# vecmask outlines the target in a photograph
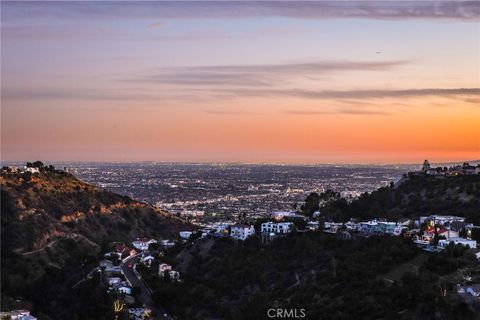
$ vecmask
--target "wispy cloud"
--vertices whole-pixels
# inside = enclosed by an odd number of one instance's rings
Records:
[[[339,109],[344,113],[352,113],[359,112],[357,108],[353,109],[346,108],[349,105],[361,107],[366,111],[371,101],[378,99],[403,99],[429,97],[454,98],[468,103],[477,104],[480,99],[480,88],[435,88],[392,90],[323,90],[318,91],[299,89],[254,89],[238,87],[233,88],[207,89],[192,90],[187,94],[174,91],[168,92],[158,92],[154,93],[143,90],[127,90],[123,88],[106,90],[100,90],[93,88],[75,88],[53,87],[43,88],[39,87],[33,88],[3,87],[1,91],[2,97],[5,101],[62,100],[113,101],[154,101],[158,100],[181,101],[206,101],[214,99],[223,99],[257,97],[267,98],[276,97],[291,97],[303,99],[333,101],[346,106]],[[239,111],[219,111],[206,109],[202,112],[211,113],[218,113],[234,112],[240,114]],[[293,110],[292,113],[313,112],[318,111],[311,111]],[[394,105],[410,106],[402,102]]]
[[[225,90],[221,90],[225,94],[228,92],[235,96],[254,97],[270,97],[274,96],[287,97],[295,97],[309,99],[327,100],[336,99],[355,99],[359,100],[370,99],[397,98],[409,98],[431,96],[456,98],[458,97],[471,99],[471,98],[480,96],[480,88],[430,88],[414,89],[392,90],[321,90],[317,91],[313,90],[298,89],[272,90],[244,89],[239,88],[231,91]]]
[[[339,114],[350,115],[379,115],[383,116],[392,114],[391,112],[380,110],[375,110],[364,108],[349,109],[341,108],[326,110],[284,110],[283,113],[291,115],[303,115],[307,116],[312,115],[335,115]]]
[[[98,90],[94,89],[64,88],[56,87],[58,88],[4,88],[3,86],[2,90],[2,100],[25,100],[29,101],[34,100],[78,100],[101,101],[124,101],[147,100],[153,99],[152,95],[134,92],[130,92],[123,90]]]
[[[148,25],[147,24],[147,28],[152,29],[156,29],[163,28],[166,24],[166,23],[162,21],[163,22],[158,22],[152,23]]]
[[[243,111],[227,110],[214,110],[204,109],[206,110],[201,110],[201,112],[209,114],[218,115],[248,115],[255,114],[252,112]]]
[[[138,1],[132,2],[112,1],[54,2],[17,2],[2,2],[2,16],[20,18],[31,19],[31,17],[67,19],[87,19],[91,18],[112,19],[164,19],[239,18],[262,17],[283,17],[305,19],[346,18],[379,19],[437,19],[460,20],[477,20],[480,16],[480,9],[478,1]]]
[[[358,71],[380,71],[389,70],[412,62],[408,60],[396,60],[394,61],[323,61],[299,63],[272,64],[254,65],[232,65],[214,66],[171,68],[164,68],[158,69],[156,73],[132,79],[126,79],[126,81],[139,82],[146,82],[166,84],[194,86],[199,85],[206,86],[210,85],[223,86],[269,86],[283,82],[286,83],[289,77],[296,76],[308,77],[315,75],[317,76],[335,72]]]

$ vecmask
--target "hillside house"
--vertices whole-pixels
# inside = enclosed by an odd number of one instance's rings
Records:
[[[406,227],[410,226],[410,225],[413,221],[411,219],[407,218],[403,217],[405,218],[401,218],[397,221],[397,225],[402,226],[406,226]]]
[[[175,243],[173,240],[161,240],[161,245],[163,248],[167,248],[172,247],[176,244]]]
[[[439,240],[438,245],[440,247],[445,247],[452,242],[456,245],[459,244],[460,244],[464,246],[468,246],[473,249],[477,247],[477,243],[475,240],[471,240],[457,237],[453,237],[447,240],[443,239]]]
[[[150,267],[152,263],[155,259],[152,255],[148,254],[150,255],[142,256],[142,259],[141,257],[140,262],[144,264],[149,267]]]
[[[192,234],[194,232],[190,231],[180,231],[179,234],[180,238],[182,238],[184,240],[188,240]]]
[[[378,224],[376,220],[370,220],[372,221],[360,222],[358,230],[363,233],[370,234],[374,233],[377,229],[377,226]]]
[[[174,270],[170,270],[168,273],[171,280],[175,281],[179,281],[180,279],[180,274],[179,272]]]
[[[272,233],[279,234],[283,234],[290,233],[295,225],[291,222],[280,222],[276,223],[272,222],[261,223],[261,232]]]
[[[159,276],[163,277],[165,273],[166,272],[167,272],[172,270],[172,266],[168,264],[164,263],[161,263],[159,266],[159,273],[158,271]]]
[[[395,222],[381,221],[379,222],[378,222],[375,228],[375,232],[385,234],[393,234],[396,224]]]
[[[430,224],[432,227],[435,223],[435,225],[439,225],[443,226],[447,223],[451,223],[457,221],[462,222],[466,221],[464,217],[453,216],[435,215],[431,215],[429,216],[421,216],[419,219],[420,224],[425,223]]]
[[[235,239],[238,240],[244,241],[245,240],[249,237],[254,235],[255,234],[255,230],[253,225],[239,224],[235,224],[237,225],[232,225],[230,228],[230,236]]]
[[[450,230],[445,228],[441,228],[437,227],[437,233],[439,236],[443,236],[448,240],[452,238],[457,238],[459,237],[459,233],[455,231]],[[435,233],[435,229],[434,228],[430,228],[424,231],[424,238],[429,241],[430,240],[434,237]]]
[[[308,230],[315,231],[319,230],[319,222],[317,221],[309,221],[308,223],[307,221],[307,225],[306,227]]]
[[[127,295],[131,295],[132,293],[132,288],[128,286],[129,285],[125,282],[121,282],[115,284],[110,287],[111,289],[120,293],[123,293]]]
[[[149,319],[151,318],[152,311],[150,309],[146,308],[127,308],[130,319],[136,320],[140,320]]]
[[[132,242],[133,247],[141,251],[145,251],[148,250],[150,244],[158,243],[157,242],[157,241],[153,239],[143,238],[139,239],[138,237],[136,240]]]
[[[480,284],[471,284],[473,285],[463,286],[459,286],[457,290],[458,293],[461,294],[468,294],[475,297],[480,297]]]
[[[343,224],[341,223],[325,222],[324,227],[324,228],[323,232],[328,233],[332,233],[332,234],[336,233],[343,228]]]
[[[106,281],[109,286],[112,286],[118,283],[121,283],[122,281],[122,279],[118,277],[108,277],[110,278],[106,278]]]
[[[392,234],[395,236],[399,236],[401,235],[403,231],[407,231],[408,229],[408,227],[404,226],[396,226],[394,229]]]
[[[1,320],[5,319],[18,320],[37,320],[37,318],[31,315],[29,310],[21,309],[23,310],[16,310],[5,312],[0,312],[0,318]]]
[[[304,219],[305,217],[305,216],[297,214],[297,213],[290,211],[275,211],[271,213],[271,218],[276,221],[280,221],[284,219],[285,218],[300,218]]]
[[[113,265],[112,261],[106,259],[99,261],[99,266],[105,268],[109,268],[113,267]]]

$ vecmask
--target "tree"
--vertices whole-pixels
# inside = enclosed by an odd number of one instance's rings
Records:
[[[33,168],[42,168],[44,167],[44,163],[40,161],[36,160],[38,161],[36,161],[32,163],[33,162],[28,162],[26,163],[26,167]]]
[[[477,240],[475,241],[480,242],[480,228],[472,228],[471,231],[471,236],[470,236],[472,240]]]
[[[439,228],[436,224],[434,227],[434,234],[433,241],[433,245],[438,245],[439,240],[439,236],[438,231]]]
[[[320,196],[318,193],[314,192],[308,195],[305,201],[305,204],[301,206],[301,210],[304,215],[307,216],[311,217],[315,211],[318,211],[319,209]]]
[[[159,246],[158,242],[154,242],[156,243],[150,243],[148,247],[149,252],[150,251],[153,251],[158,250]]]
[[[141,287],[138,286],[134,286],[132,289],[132,294],[135,298],[136,297],[140,295],[142,290],[141,291]]]

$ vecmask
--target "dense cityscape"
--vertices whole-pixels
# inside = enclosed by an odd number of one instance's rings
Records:
[[[398,166],[336,165],[276,165],[220,164],[176,164],[142,163],[122,164],[102,163],[70,163],[57,165],[58,167],[65,166],[73,173],[85,181],[114,192],[155,205],[160,208],[198,222],[230,220],[243,213],[250,217],[263,217],[276,210],[295,210],[310,192],[321,192],[330,189],[340,192],[342,197],[354,199],[364,192],[370,192],[400,179],[402,173],[415,166],[402,165]]]

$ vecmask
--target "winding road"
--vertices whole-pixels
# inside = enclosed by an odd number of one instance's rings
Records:
[[[140,277],[140,276],[136,271],[134,267],[141,257],[137,254],[129,257],[123,260],[121,264],[121,268],[124,275],[128,283],[133,287],[139,287],[141,290],[140,297],[145,306],[153,311],[157,319],[172,319],[166,312],[163,308],[159,306],[151,299],[151,295],[152,291]]]

